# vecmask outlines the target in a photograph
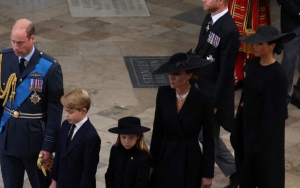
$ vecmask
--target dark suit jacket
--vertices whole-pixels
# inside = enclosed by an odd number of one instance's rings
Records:
[[[71,124],[69,124],[67,120],[62,123],[61,131],[56,152],[55,157],[53,168],[51,172],[52,178],[57,181],[57,188],[65,188],[70,187],[74,188],[78,187],[83,188],[96,188],[96,184],[95,175],[97,170],[97,166],[99,161],[99,156],[101,141],[99,136],[96,130],[88,119],[76,133],[70,143],[66,150],[66,143],[69,132],[71,128]]]
[[[53,63],[44,77],[42,91],[37,93],[41,99],[36,105],[31,101],[30,97],[33,91],[16,110],[26,113],[47,113],[47,117],[43,119],[26,119],[10,117],[4,126],[0,138],[0,147],[2,153],[18,157],[37,157],[40,150],[46,150],[44,151],[54,152],[56,147],[61,121],[62,113],[62,106],[60,102],[60,99],[63,94],[63,80],[61,66],[51,57],[41,52],[36,49],[26,67],[22,75],[20,74],[18,57],[15,54],[12,49],[8,49],[1,52],[3,54],[2,61],[2,68],[1,79],[2,90],[5,87],[9,77],[12,73],[16,73],[17,77],[17,87],[20,83],[20,80],[26,78],[30,72],[34,70],[36,64],[39,62],[40,58],[44,58]],[[2,104],[4,100],[1,100],[0,113],[2,118],[3,107]],[[43,130],[41,121],[45,122],[45,129]],[[15,95],[22,95],[20,92]],[[30,85],[28,85],[29,90]]]
[[[146,188],[149,179],[150,167],[151,157],[147,152],[139,150],[136,146],[128,150],[121,145],[119,146],[112,146],[109,161],[109,165],[107,171],[105,175],[106,188]]]
[[[299,17],[300,9],[300,0],[277,0],[281,7],[281,28],[282,32],[291,32],[300,26],[300,15]]]
[[[176,91],[168,86],[164,86],[158,88],[155,116],[153,127],[153,131],[150,150],[153,158],[153,163],[154,167],[152,187],[157,188],[173,187],[180,188],[199,188],[201,185],[201,177],[213,178],[214,174],[214,151],[213,118],[212,100],[210,95],[206,92],[200,90],[192,86],[184,104],[183,105],[179,113],[177,113],[176,98]],[[203,128],[203,154],[199,145],[198,138],[201,128]]]
[[[209,93],[213,94],[213,98],[214,108],[218,108],[216,116],[218,123],[223,126],[226,130],[230,131],[233,125],[234,111],[234,68],[236,61],[239,48],[239,32],[237,27],[234,21],[228,12],[220,18],[211,26],[209,31],[205,31],[208,23],[211,19],[211,13],[207,14],[202,25],[200,33],[199,38],[198,44],[195,51],[199,56],[205,59],[209,56],[214,57],[214,62],[207,66],[201,67],[199,79],[198,84],[199,88],[209,92]],[[210,32],[214,33],[221,38],[219,44],[216,48],[207,41]]]

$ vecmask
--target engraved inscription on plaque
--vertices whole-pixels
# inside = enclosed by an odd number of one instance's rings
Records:
[[[144,0],[67,0],[70,12],[72,17],[131,17],[146,16],[150,16],[147,6]]]
[[[169,60],[169,57],[124,57],[125,61],[130,77],[133,87],[137,88],[141,87],[143,88],[152,87],[156,87],[164,85],[168,85],[169,83],[167,74],[165,74],[153,75],[152,72]]]

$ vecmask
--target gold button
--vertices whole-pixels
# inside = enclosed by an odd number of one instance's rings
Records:
[[[13,111],[13,117],[15,118],[19,118],[20,115],[18,111]]]

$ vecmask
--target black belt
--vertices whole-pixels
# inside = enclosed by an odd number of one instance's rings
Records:
[[[37,113],[33,114],[31,113],[25,113],[18,111],[12,110],[7,107],[5,107],[4,110],[13,117],[16,118],[20,118],[35,119],[40,119],[46,117],[46,113]]]

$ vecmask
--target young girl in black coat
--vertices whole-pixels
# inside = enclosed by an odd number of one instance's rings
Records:
[[[146,188],[148,182],[150,171],[150,167],[151,157],[149,151],[145,142],[143,133],[148,131],[151,129],[141,126],[140,119],[135,117],[125,117],[118,120],[118,127],[115,127],[108,130],[109,132],[119,134],[116,143],[112,146],[110,154],[109,165],[107,171],[105,175],[106,188]]]

